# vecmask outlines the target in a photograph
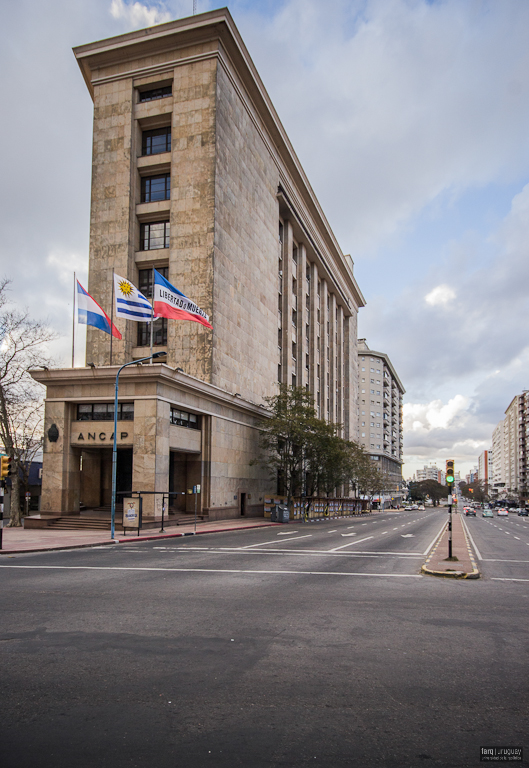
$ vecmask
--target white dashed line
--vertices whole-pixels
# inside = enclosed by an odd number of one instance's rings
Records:
[[[349,546],[358,544],[373,538],[373,536],[370,536],[363,539],[353,541],[335,548],[328,550],[330,552],[335,552]]]
[[[247,545],[243,547],[233,548],[236,549],[243,550],[257,547],[262,546],[269,544],[276,544],[281,543],[274,540],[272,540],[251,545]],[[311,537],[313,534],[307,534],[302,536],[298,536],[294,539],[290,538],[284,540],[285,543],[289,543],[293,540],[298,540],[304,538]]]

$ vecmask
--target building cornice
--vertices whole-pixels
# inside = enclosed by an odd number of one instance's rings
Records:
[[[164,363],[160,364],[131,366],[121,372],[119,381],[121,386],[131,383],[169,384],[176,387],[179,391],[197,396],[201,396],[211,402],[257,418],[267,418],[270,414],[264,405],[259,405],[246,400],[237,393],[230,393],[206,382],[172,368]],[[47,387],[92,383],[100,385],[109,385],[113,394],[117,371],[120,365],[111,366],[41,370],[31,370],[30,374],[37,381]],[[92,399],[88,396],[79,398],[74,396],[57,398],[52,396],[50,400],[72,401]],[[120,399],[130,399],[130,395],[123,395]],[[151,397],[158,397],[155,392]]]

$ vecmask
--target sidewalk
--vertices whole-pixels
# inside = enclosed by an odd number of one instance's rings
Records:
[[[447,560],[448,556],[448,512],[447,516],[446,527],[431,551],[426,561],[421,569],[422,573],[430,575],[455,578],[476,579],[480,577],[480,573],[477,567],[476,560],[466,530],[466,526],[461,513],[452,513],[452,555],[455,559],[451,561]]]
[[[110,537],[110,531],[67,531],[43,529],[3,528],[3,546],[0,551],[0,555],[11,555],[22,553],[92,547],[120,543],[135,543],[139,541],[174,538],[185,536],[194,535],[195,524],[187,524],[176,527],[172,526],[165,529],[165,533],[160,533],[155,529],[148,529],[140,532],[140,537],[135,532],[125,535],[118,533],[113,541]],[[265,527],[281,525],[280,523],[273,523],[263,518],[255,518],[246,520],[240,518],[234,519],[197,523],[196,534],[214,533],[259,527]]]

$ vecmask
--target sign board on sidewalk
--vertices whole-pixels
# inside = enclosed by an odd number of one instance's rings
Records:
[[[141,497],[125,497],[123,500],[123,528],[134,528],[141,529],[141,524],[142,510]]]

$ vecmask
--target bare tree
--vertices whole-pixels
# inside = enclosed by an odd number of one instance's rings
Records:
[[[21,484],[27,486],[30,464],[42,445],[43,401],[43,387],[34,381],[28,371],[36,367],[49,367],[51,362],[47,349],[47,344],[57,337],[44,323],[30,319],[28,311],[20,311],[9,306],[7,293],[10,280],[4,278],[0,283],[0,440],[3,444],[6,454],[12,457],[14,470],[12,478],[10,526],[21,526]]]

